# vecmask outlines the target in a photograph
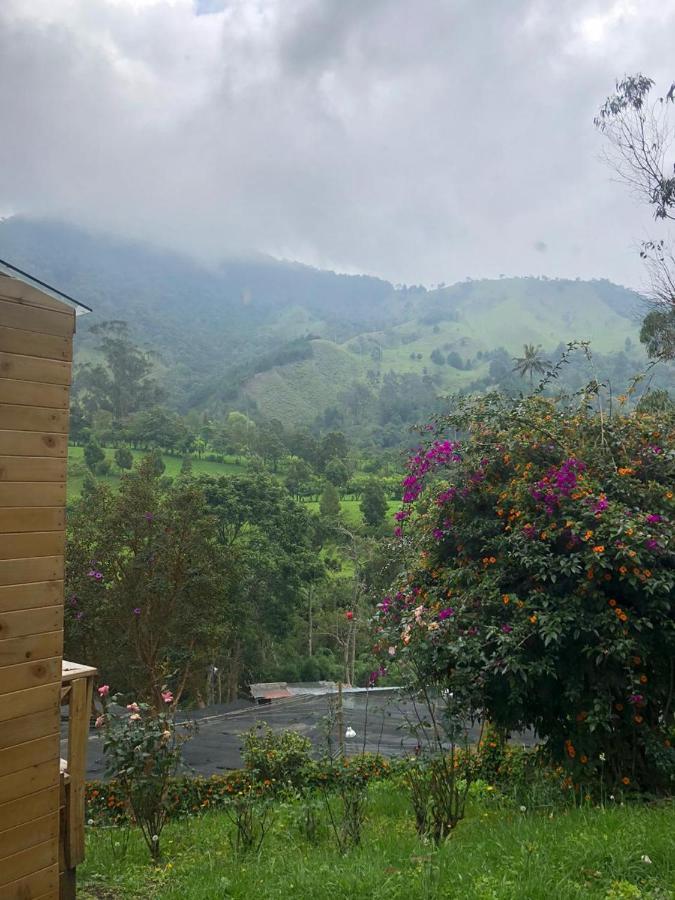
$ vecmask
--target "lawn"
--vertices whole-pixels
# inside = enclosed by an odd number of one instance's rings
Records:
[[[79,497],[85,477],[84,466],[83,447],[70,445],[68,449],[68,499],[72,500]],[[243,474],[246,470],[245,459],[234,457],[225,457],[226,461],[222,463],[203,460],[193,457],[192,462],[193,474],[223,475],[228,474]],[[183,458],[166,455],[162,455],[166,467],[165,475],[173,477],[179,474]],[[97,476],[99,481],[115,486],[119,483],[119,472],[114,466],[114,473],[107,476]],[[131,451],[135,461],[146,455],[146,451]],[[105,452],[108,459],[113,460],[114,450],[107,448]]]
[[[360,507],[360,500],[346,499],[340,500],[340,510],[341,516],[346,526],[358,526],[364,523]],[[401,501],[394,501],[390,500],[388,503],[388,508],[385,519],[386,522],[392,523],[394,512],[401,508]],[[305,506],[312,511],[318,514],[320,505],[318,501],[306,501]]]
[[[390,782],[372,783],[362,845],[342,856],[335,849],[327,826],[316,844],[309,844],[299,830],[300,809],[292,804],[279,805],[260,853],[236,858],[228,840],[231,827],[223,812],[212,812],[168,826],[163,835],[164,865],[153,869],[137,832],[126,833],[120,829],[88,829],[86,862],[78,869],[79,898],[174,898],[182,900],[211,900],[228,897],[243,900],[339,900],[357,898],[372,900],[459,898],[482,900],[574,900],[584,898],[667,900],[675,891],[674,817],[672,805],[632,805],[597,808],[521,811],[521,807],[500,808],[487,800],[475,800],[450,840],[437,850],[417,838],[403,789]]]

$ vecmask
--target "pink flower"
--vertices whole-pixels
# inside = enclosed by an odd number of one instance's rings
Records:
[[[130,721],[138,721],[142,718],[141,717],[140,713],[134,713],[129,717]]]
[[[394,646],[389,646],[388,651],[388,653],[390,657],[394,657],[396,654],[396,647]]]
[[[126,708],[132,713],[139,713],[140,709],[137,703],[135,702],[131,702],[133,703],[128,704]]]
[[[173,695],[171,691],[170,690],[166,690],[161,692],[161,695],[164,702],[168,704],[169,703],[173,702]]]
[[[105,722],[105,716],[101,715],[96,718],[95,723],[95,728],[99,728],[102,727]]]
[[[105,698],[109,695],[110,689],[109,685],[105,684],[106,685],[101,685],[98,689],[98,693],[101,698]]]

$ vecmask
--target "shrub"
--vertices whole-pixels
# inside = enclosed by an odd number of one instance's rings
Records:
[[[158,712],[147,704],[131,702],[126,708],[128,715],[113,712],[108,702],[108,686],[102,686],[98,691],[104,706],[104,713],[95,723],[104,729],[104,751],[106,774],[116,779],[125,805],[131,814],[131,818],[140,828],[153,860],[157,861],[161,855],[161,834],[169,816],[167,800],[170,780],[180,764],[180,750],[173,715],[169,709]],[[172,696],[167,690],[165,696],[166,704],[171,704]],[[119,694],[113,698],[116,703],[123,702]]]
[[[123,447],[117,449],[114,454],[114,460],[119,469],[130,470],[133,466],[133,455],[129,449]]]
[[[404,574],[378,608],[381,652],[415,671],[418,682],[445,685],[472,715],[486,716],[505,731],[533,728],[544,741],[553,760],[565,766],[574,781],[605,781],[619,786],[666,790],[673,780],[675,757],[668,738],[673,719],[672,689],[675,652],[673,518],[673,413],[655,412],[609,417],[591,412],[585,395],[579,410],[536,395],[513,402],[494,394],[458,402],[455,412],[431,424],[431,440],[411,457],[398,529],[406,564]],[[446,435],[467,435],[461,443]]]
[[[306,769],[311,761],[312,745],[309,739],[291,730],[276,733],[265,723],[260,723],[245,733],[242,754],[245,766],[250,772],[254,781],[271,786],[277,791],[287,787],[300,787],[306,779]]]

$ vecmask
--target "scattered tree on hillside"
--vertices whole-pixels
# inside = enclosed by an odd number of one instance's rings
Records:
[[[118,448],[114,454],[114,459],[115,463],[120,469],[127,470],[131,469],[133,466],[133,456],[130,450],[126,448]]]
[[[533,386],[534,374],[543,375],[552,364],[541,356],[541,345],[525,344],[523,357],[514,358],[513,362],[515,363],[512,370],[524,378],[529,376],[530,386]]]
[[[98,466],[105,458],[105,452],[95,439],[91,439],[84,447],[84,459],[86,464],[91,471],[95,472]]]
[[[163,392],[152,375],[153,364],[151,354],[142,350],[133,343],[127,324],[121,321],[110,321],[94,325],[89,332],[101,338],[96,350],[103,356],[103,363],[86,363],[78,367],[73,391],[90,410],[103,409],[110,412],[116,422],[124,422],[132,413],[156,404],[163,398]]]
[[[331,520],[335,520],[339,517],[340,511],[340,500],[338,492],[335,486],[330,482],[326,482],[325,486],[322,492],[320,500],[320,514],[324,519]]]
[[[364,521],[368,526],[375,527],[382,525],[384,521],[388,506],[387,499],[382,483],[379,480],[371,478],[366,484],[363,490],[360,506]]]

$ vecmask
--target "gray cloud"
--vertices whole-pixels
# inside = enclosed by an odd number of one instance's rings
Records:
[[[501,273],[605,277],[636,285],[642,274],[634,245],[657,227],[598,160],[602,144],[592,125],[593,114],[620,74],[640,69],[670,84],[675,0],[415,0],[142,0],[3,0],[0,11],[0,210],[54,216],[174,246],[210,257],[253,249],[342,270],[374,272],[401,282],[434,282]]]

